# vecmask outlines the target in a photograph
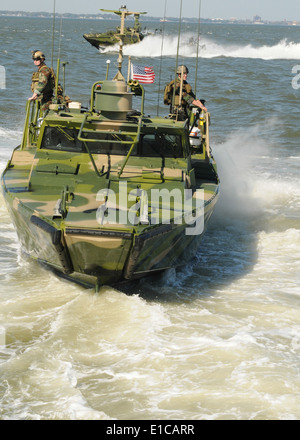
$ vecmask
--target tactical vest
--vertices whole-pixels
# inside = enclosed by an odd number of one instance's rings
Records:
[[[39,73],[37,70],[35,73],[34,71],[32,75],[31,86],[31,90],[33,93],[38,83],[39,79]]]
[[[175,81],[173,80],[168,84],[166,86],[164,92],[164,104],[166,105],[170,105],[172,104],[173,94],[174,85]],[[181,105],[183,106],[188,106],[187,101],[183,99],[188,95],[189,95],[194,98],[194,95],[192,91],[192,87],[187,82],[183,82],[182,91],[182,100]],[[175,100],[174,105],[178,107],[179,105],[180,85],[180,81],[176,80]]]
[[[50,69],[51,73],[51,77],[50,82],[51,80],[51,86],[53,90],[56,86],[56,76],[53,68],[51,67]]]
[[[47,87],[48,93],[49,95],[49,91],[54,89],[56,84],[56,78],[55,73],[53,68],[49,68],[50,70],[50,75],[48,81]],[[31,82],[31,90],[33,93],[35,89],[36,89],[39,82],[39,76],[40,72],[39,70],[35,72],[33,72]]]

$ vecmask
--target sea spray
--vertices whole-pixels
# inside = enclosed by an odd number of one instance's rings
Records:
[[[246,216],[251,217],[256,216],[261,209],[260,203],[253,195],[253,186],[255,179],[253,168],[258,156],[263,153],[266,154],[268,148],[268,144],[258,137],[257,126],[247,131],[241,131],[236,133],[232,133],[224,143],[215,145],[213,149],[218,165],[218,170],[221,182],[221,195],[216,210],[216,216],[221,215],[222,219],[228,217],[233,218]]]
[[[228,57],[235,58],[247,58],[252,59],[275,60],[285,59],[286,60],[300,60],[300,43],[289,41],[285,38],[272,45],[264,45],[242,44],[222,43],[216,42],[213,38],[205,36],[201,36],[199,43],[199,57],[204,58]],[[123,51],[125,56],[144,57],[147,53],[147,57],[176,56],[177,50],[177,37],[173,36],[165,36],[163,46],[163,50],[161,54],[161,35],[154,35],[152,36],[146,36],[140,43],[125,46]],[[179,55],[188,58],[195,58],[197,55],[197,44],[194,39],[193,34],[188,33],[182,35],[181,39]],[[118,52],[118,45],[103,49],[100,53]]]

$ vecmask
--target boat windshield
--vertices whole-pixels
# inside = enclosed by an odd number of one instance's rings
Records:
[[[83,141],[78,140],[78,130],[74,128],[67,128],[58,126],[60,127],[46,127],[41,144],[41,148],[54,150],[83,153],[88,153]],[[97,132],[88,133],[87,140],[88,149],[93,154],[127,155],[133,141],[132,137],[120,134],[109,134]],[[135,147],[132,154],[136,154],[137,147]],[[125,141],[126,143],[121,143]]]
[[[162,133],[156,133],[142,134],[139,143],[134,148],[131,154],[146,157],[183,157],[183,151],[182,147],[181,136],[177,134]],[[115,134],[99,132],[88,132],[87,143],[89,151],[94,154],[127,155],[133,141],[134,136],[130,136],[119,133]],[[41,148],[46,149],[82,153],[86,153],[87,151],[83,141],[78,140],[78,129],[58,126],[56,127],[45,127]]]
[[[164,133],[153,133],[149,134],[142,135],[141,146],[141,155],[151,157],[175,157],[173,158],[183,157],[183,152],[181,140],[181,136],[179,135]]]

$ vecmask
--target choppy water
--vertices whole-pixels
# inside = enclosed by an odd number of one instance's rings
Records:
[[[212,419],[300,419],[300,302],[299,164],[299,106],[300,90],[292,87],[295,66],[300,65],[300,27],[201,25],[201,54],[197,87],[198,96],[207,99],[207,105],[212,114],[211,139],[221,178],[221,197],[206,236],[195,260],[184,270],[130,285],[121,290],[104,287],[96,294],[59,279],[22,255],[15,233],[1,195],[0,207],[0,419],[100,419],[139,420],[176,419],[189,420]],[[5,67],[6,89],[0,89],[0,164],[3,169],[13,149],[20,142],[32,70],[31,50],[40,49],[46,52],[50,65],[52,21],[48,20],[0,17],[0,64]],[[66,91],[73,99],[88,103],[91,84],[106,72],[106,59],[111,59],[111,76],[115,73],[117,55],[111,51],[101,54],[81,37],[83,33],[113,27],[117,22],[70,20],[62,23],[61,61],[68,61]],[[173,73],[177,43],[176,26],[167,23],[163,48],[159,36],[149,36],[141,43],[124,50],[138,64],[153,66],[157,74],[156,84],[145,88],[150,97],[145,112],[157,113],[158,92]],[[187,44],[196,33],[196,28],[185,23],[182,30],[181,61],[190,67],[189,81],[194,85],[196,48]],[[165,114],[167,109],[160,105],[159,114]],[[56,50],[59,44],[59,35],[56,31]],[[153,29],[160,27],[161,23],[153,23]]]

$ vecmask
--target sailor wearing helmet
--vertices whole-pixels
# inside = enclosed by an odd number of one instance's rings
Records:
[[[177,109],[181,107],[182,116],[185,118],[189,116],[189,111],[191,106],[199,107],[201,110],[208,111],[201,100],[198,100],[192,90],[192,88],[187,81],[188,69],[185,65],[178,66],[177,73],[178,77],[176,80],[176,84],[174,80],[173,80],[166,86],[164,96],[164,104],[168,105],[172,105],[174,85],[175,83],[175,98],[174,105]],[[181,85],[182,83],[182,90],[180,93]],[[181,103],[179,102],[181,93]],[[173,113],[171,108],[171,113]]]
[[[45,55],[40,50],[32,51],[32,58],[35,65],[38,69],[37,71],[33,73],[32,78],[31,91],[32,89],[33,95],[29,99],[29,101],[33,101],[37,100],[40,101],[42,111],[46,111],[51,103],[53,95],[53,91],[55,84],[55,77],[53,69],[49,68],[45,63]]]

